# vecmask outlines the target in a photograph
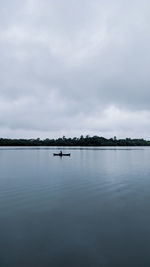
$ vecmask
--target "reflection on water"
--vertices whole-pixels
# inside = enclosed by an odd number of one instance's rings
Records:
[[[111,147],[103,148],[76,148],[45,147],[23,148],[0,148],[0,266],[5,267],[9,266],[14,267],[55,266],[104,267],[136,266],[149,267],[150,265],[149,249],[150,245],[150,215],[149,211],[150,203],[150,166],[149,162],[150,158],[150,148],[146,147],[122,148]],[[71,157],[60,158],[58,157],[53,157],[53,153],[56,149],[71,153]]]

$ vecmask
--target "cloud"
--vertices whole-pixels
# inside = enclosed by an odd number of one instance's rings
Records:
[[[13,4],[8,1],[1,1],[0,22],[0,117],[1,134],[8,137],[53,137],[62,135],[99,134],[106,136],[116,135],[121,137],[125,136],[140,136],[149,137],[150,107],[149,109],[150,89],[149,67],[150,57],[149,48],[150,42],[149,27],[150,23],[149,14],[150,3],[146,0],[142,1],[95,0],[91,1],[59,0],[26,0],[22,1],[14,0]]]

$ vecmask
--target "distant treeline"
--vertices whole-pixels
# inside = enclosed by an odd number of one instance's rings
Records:
[[[1,138],[0,141],[0,146],[150,146],[150,141],[149,141],[142,139],[133,139],[129,138],[123,139],[117,139],[116,137],[108,139],[107,139],[103,137],[95,136],[91,137],[87,135],[85,137],[81,135],[78,139],[77,137],[71,138],[66,138],[64,135],[62,138],[54,139],[49,139],[49,138],[42,140],[40,138],[34,139],[9,139]]]

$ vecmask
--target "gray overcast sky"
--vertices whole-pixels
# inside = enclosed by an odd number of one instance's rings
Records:
[[[56,137],[64,135],[69,136],[79,136],[83,134],[98,135],[108,137],[139,137],[150,138],[150,35],[150,1],[142,0],[40,0],[0,0],[0,132],[1,137],[13,137],[37,138]]]

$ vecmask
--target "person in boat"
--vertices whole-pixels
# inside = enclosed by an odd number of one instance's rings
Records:
[[[60,156],[62,156],[62,155],[63,154],[61,150],[59,154],[61,155]]]

